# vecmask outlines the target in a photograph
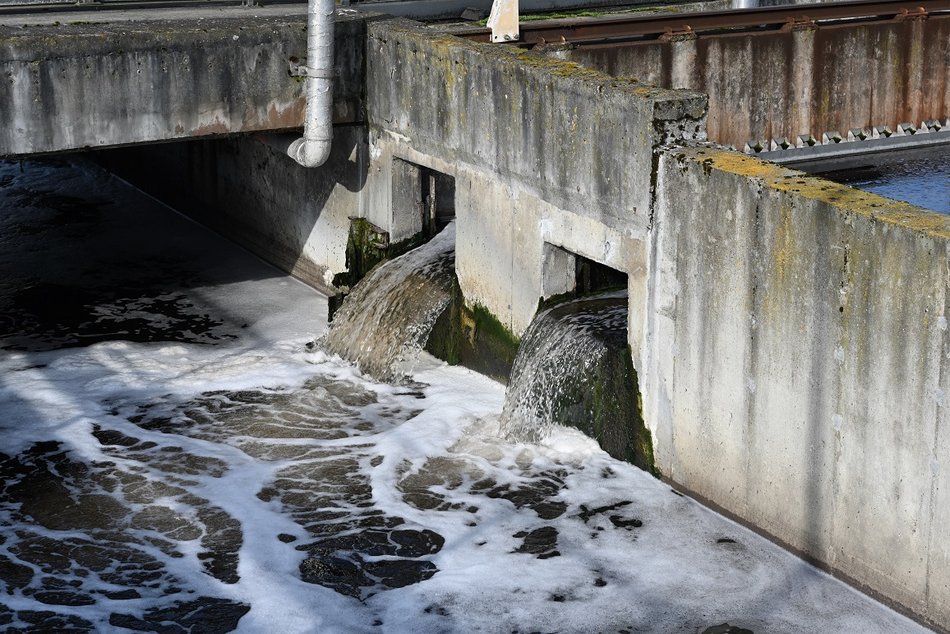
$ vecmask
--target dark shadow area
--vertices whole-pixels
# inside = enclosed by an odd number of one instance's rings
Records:
[[[575,255],[575,295],[580,296],[610,290],[626,289],[628,284],[628,278],[627,274],[579,255]]]
[[[286,155],[286,148],[296,135],[249,135],[213,140],[200,140],[106,150],[93,153],[96,161],[125,180],[165,203],[236,242],[280,269],[329,294],[334,291],[327,278],[327,254],[346,242],[344,219],[358,214],[358,195],[365,183],[368,160],[366,153],[366,129],[360,125],[334,127],[334,139],[330,157],[321,168],[306,169]]]
[[[427,235],[434,236],[446,227],[455,217],[455,177],[427,168],[422,168],[424,222],[424,230]]]
[[[215,343],[236,339],[247,325],[245,317],[232,314],[196,289],[275,277],[278,272],[237,248],[122,183],[90,163],[81,155],[36,161],[0,161],[0,265],[4,273],[0,282],[0,349],[35,351],[87,345],[103,341]]]

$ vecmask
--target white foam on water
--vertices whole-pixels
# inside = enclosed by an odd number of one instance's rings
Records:
[[[726,622],[758,632],[912,632],[925,630],[629,465],[612,459],[579,433],[556,428],[542,444],[507,442],[498,435],[504,388],[480,375],[423,356],[409,386],[371,381],[347,362],[304,346],[325,329],[326,299],[91,168],[56,167],[74,192],[94,181],[100,194],[138,211],[137,222],[161,252],[160,225],[170,232],[182,259],[193,257],[197,267],[228,261],[226,279],[184,291],[238,334],[215,343],[102,341],[86,347],[0,352],[0,468],[7,469],[0,504],[0,557],[29,569],[32,578],[22,587],[1,576],[0,617],[27,628],[28,611],[44,610],[81,620],[97,631],[125,631],[114,615],[140,616],[206,596],[251,607],[236,625],[240,632],[427,632],[594,631],[696,632]],[[329,575],[323,584],[303,580],[302,563],[311,557],[316,575],[336,551],[365,570],[382,561],[430,562],[438,571],[416,574],[363,586]],[[103,529],[65,522],[61,507],[50,514],[8,488],[33,477],[32,495],[68,506],[77,500],[108,515],[107,497],[122,509]],[[62,564],[49,559],[48,549],[71,542],[108,547],[106,572],[144,557],[155,564],[156,578],[109,577],[76,547]],[[445,542],[424,553],[392,555],[344,540],[381,531],[391,540],[405,538],[398,530],[436,532]],[[149,251],[117,229],[107,259],[154,257]],[[44,581],[95,601],[74,605],[42,592]],[[218,574],[208,569],[208,551],[238,556],[232,577],[224,559]],[[73,249],[68,236],[43,238],[49,248]],[[137,598],[108,598],[103,591],[137,590]],[[171,520],[171,527],[147,522],[149,513]],[[58,441],[58,449],[36,449],[37,441]],[[46,547],[47,555],[32,556],[24,546]],[[201,541],[210,535],[219,541],[208,547]]]

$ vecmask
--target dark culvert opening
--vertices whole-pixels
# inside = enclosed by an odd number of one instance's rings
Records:
[[[334,285],[339,291],[330,301],[331,320],[352,288],[380,263],[394,259],[431,240],[449,225],[455,217],[455,180],[453,176],[394,157],[392,168],[392,233],[365,218],[351,218],[350,227],[346,250],[346,271],[334,276]]]

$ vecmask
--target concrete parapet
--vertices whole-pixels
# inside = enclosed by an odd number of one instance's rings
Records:
[[[950,516],[950,431],[946,403],[950,380],[950,338],[947,327],[950,218],[711,146],[664,151],[659,161],[642,378],[646,420],[654,435],[657,466],[667,477],[865,587],[945,629],[950,625],[950,546],[944,535]]]
[[[485,45],[435,33],[433,29],[400,19],[368,23],[367,92],[371,163],[364,212],[378,225],[389,220],[371,216],[392,206],[390,167],[393,157],[452,174],[456,180],[456,211],[458,218],[458,272],[463,292],[469,302],[482,304],[517,335],[528,326],[542,293],[543,227],[551,214],[572,218],[572,223],[593,225],[598,230],[559,238],[574,252],[595,252],[595,261],[614,260],[610,245],[631,239],[643,241],[650,221],[654,148],[673,139],[704,138],[705,95],[648,87],[514,48]],[[605,231],[616,236],[613,241],[593,243]]]
[[[367,88],[369,125],[401,136],[404,143],[419,152],[435,155],[448,162],[465,163],[520,183],[552,204],[600,219],[611,227],[648,224],[652,148],[667,139],[701,135],[706,101],[702,95],[661,90],[609,77],[567,62],[550,60],[523,50],[475,44],[455,37],[434,35],[432,30],[407,21],[395,20],[369,24]]]
[[[0,156],[63,151],[264,130],[290,129],[302,125],[303,105],[302,82],[288,73],[290,58],[306,56],[306,15],[285,17],[154,20],[149,22],[83,23],[0,29]],[[337,25],[335,117],[339,123],[362,120],[363,18],[341,16]]]

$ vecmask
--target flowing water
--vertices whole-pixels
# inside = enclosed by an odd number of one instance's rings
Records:
[[[942,144],[938,147],[929,149],[896,151],[869,155],[864,158],[850,159],[856,166],[846,169],[821,172],[820,176],[863,190],[945,214],[950,214],[950,145]]]
[[[543,443],[507,442],[498,434],[504,388],[483,377],[421,356],[409,382],[393,384],[370,379],[353,365],[307,345],[326,331],[326,299],[90,165],[64,162],[0,162],[0,614],[0,630],[12,632],[284,632],[713,632],[725,623],[754,632],[912,632],[924,630],[626,464],[613,459],[576,431],[554,429]]]
[[[512,439],[533,442],[541,441],[559,426],[571,426],[596,439],[612,456],[646,466],[652,457],[647,450],[637,400],[638,389],[627,338],[628,295],[623,291],[584,297],[551,307],[538,314],[523,337],[512,371],[501,420],[503,432]]]
[[[328,350],[355,363],[366,373],[384,381],[396,381],[406,377],[412,363],[424,346],[434,323],[451,300],[454,280],[455,225],[451,222],[442,232],[426,244],[398,258],[384,263],[373,269],[354,289],[335,316],[333,325],[324,343]]]

